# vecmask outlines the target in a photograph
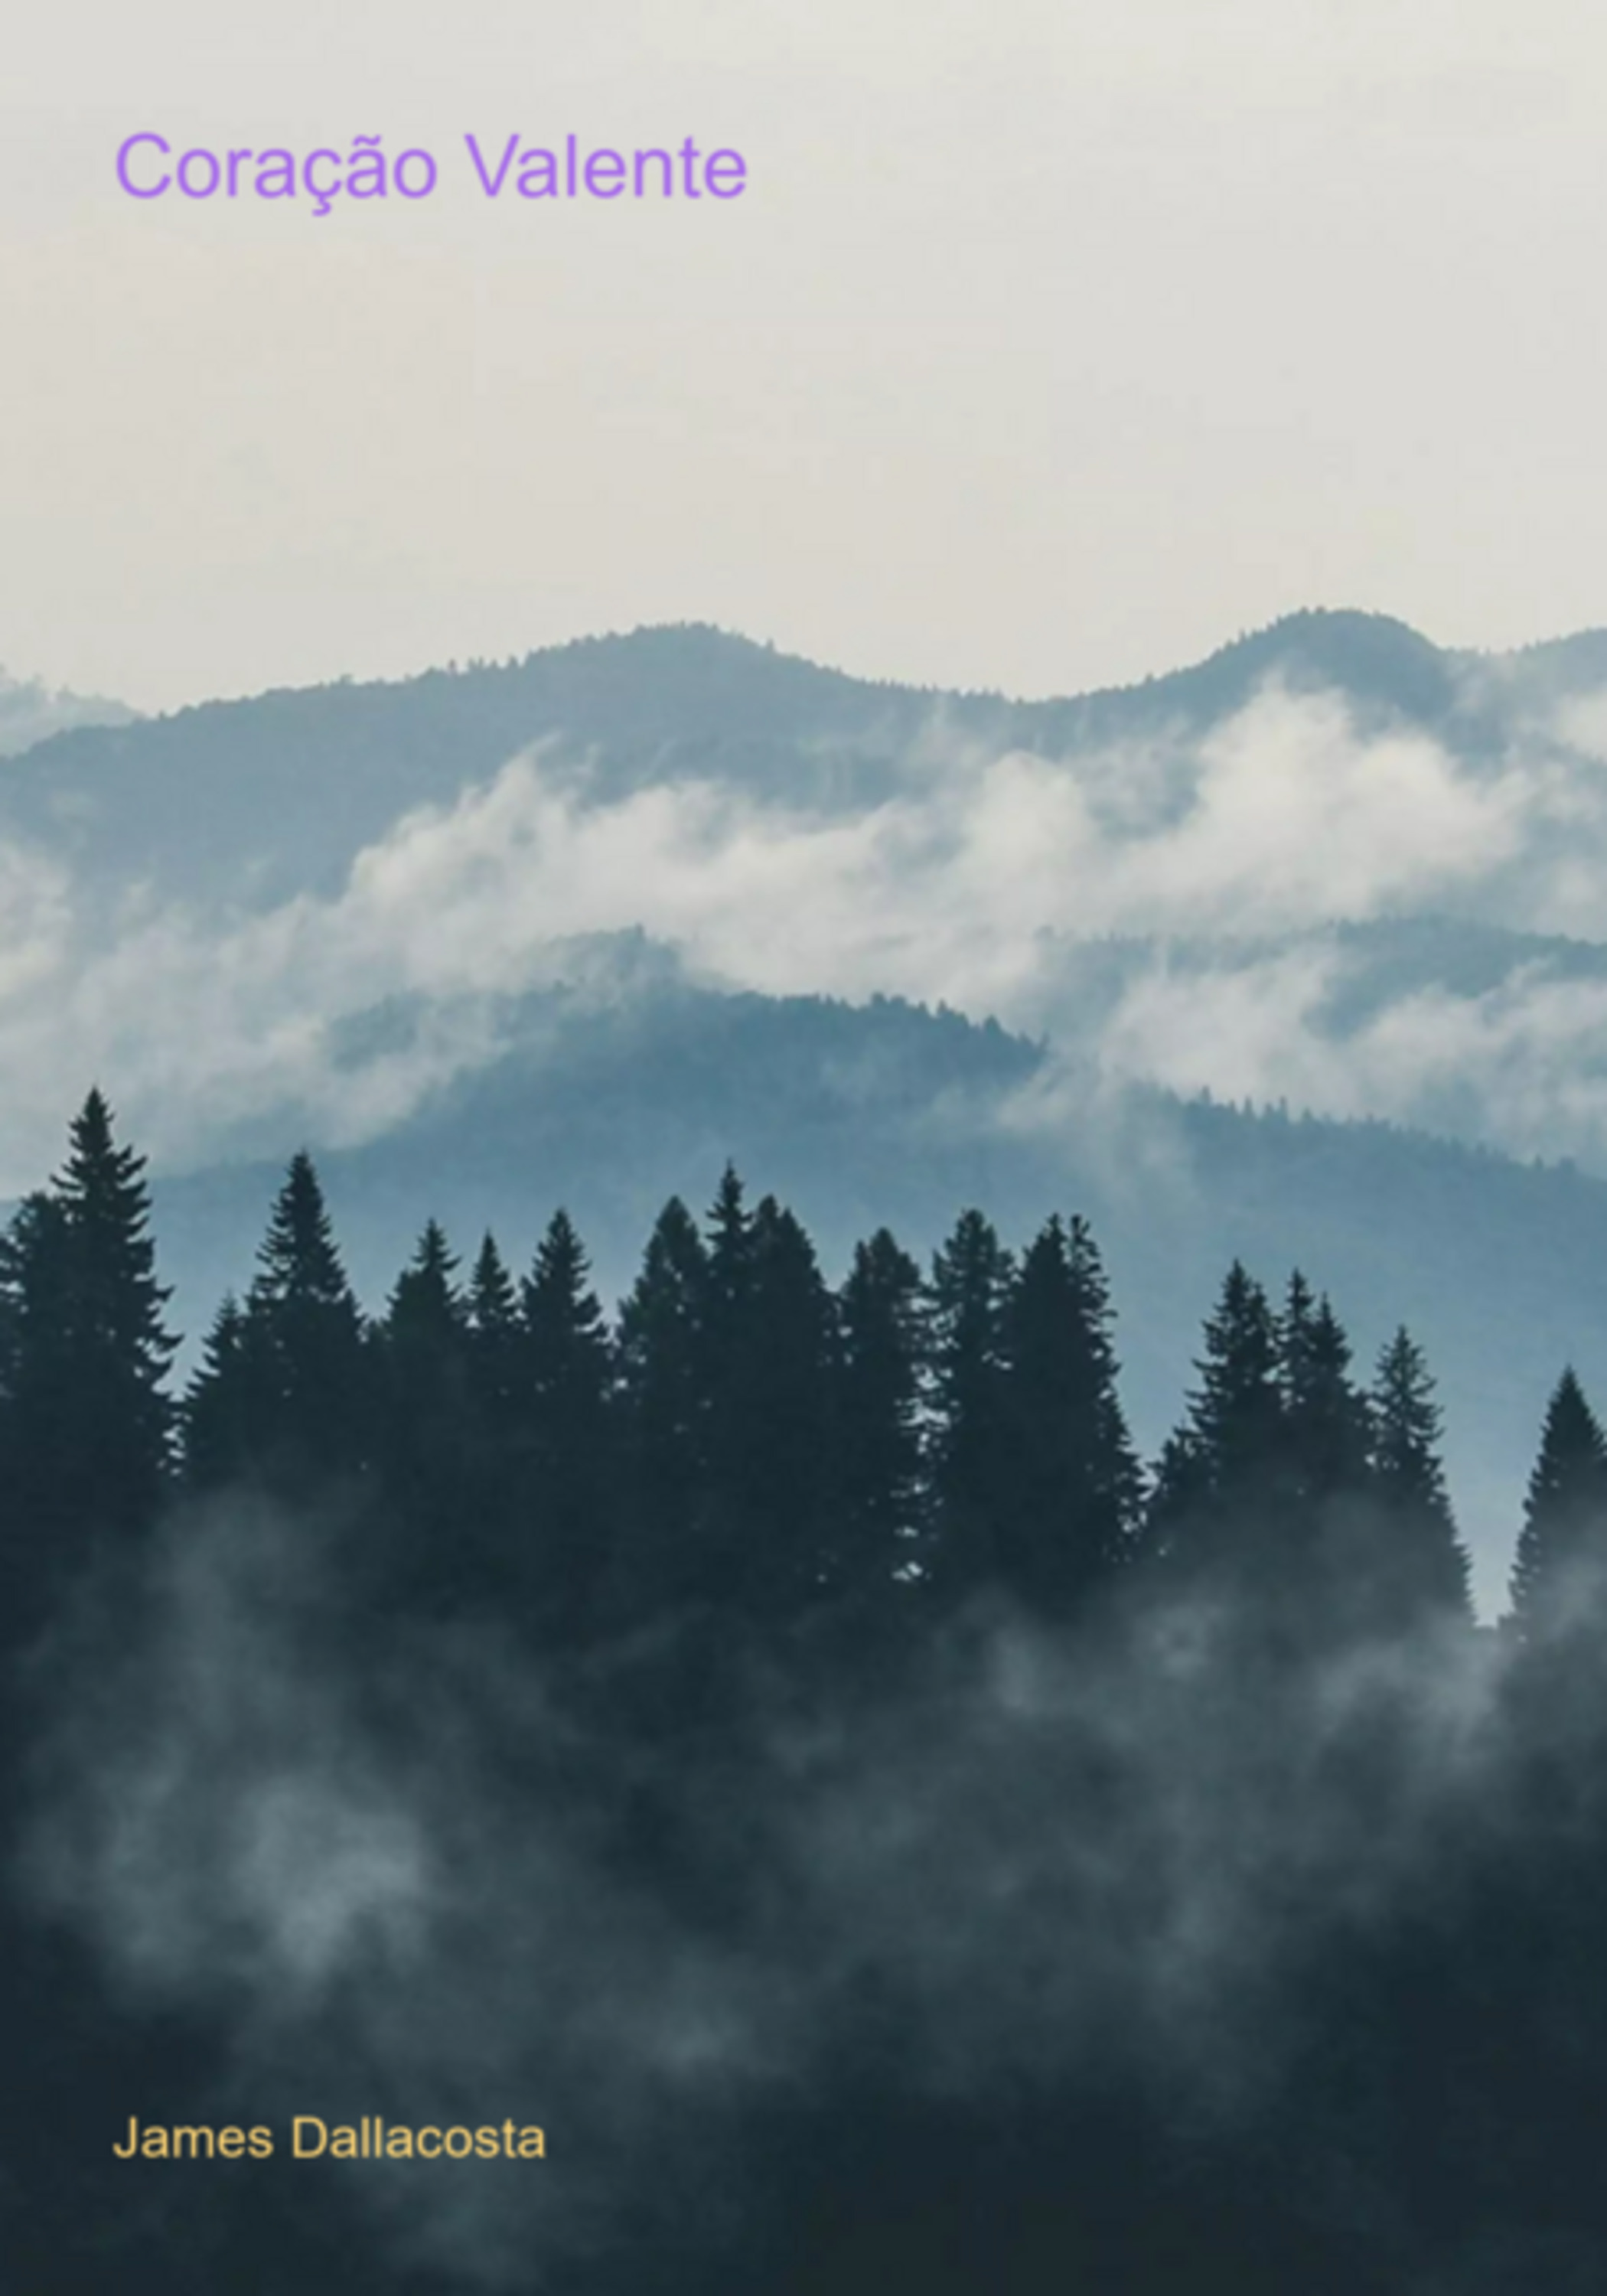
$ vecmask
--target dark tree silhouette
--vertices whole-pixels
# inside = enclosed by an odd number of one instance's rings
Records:
[[[1215,1309],[1205,1322],[1203,1355],[1195,1362],[1201,1383],[1190,1395],[1186,1420],[1168,1442],[1158,1468],[1147,1534],[1151,1549],[1174,1572],[1188,1576],[1227,1572],[1237,1578],[1279,1572],[1286,1559],[1277,1546],[1277,1533],[1285,1527],[1284,1416],[1279,1326],[1262,1286],[1235,1259],[1225,1281]]]
[[[715,1292],[720,1312],[731,1317],[714,1399],[709,1501],[711,1568],[727,1573],[730,1601],[754,1618],[775,1622],[814,1606],[831,1594],[839,1529],[839,1456],[836,1416],[837,1336],[834,1307],[808,1237],[793,1214],[768,1195],[757,1206],[744,1242],[744,1280],[728,1299]],[[718,1228],[710,1263],[718,1286],[721,1259]]]
[[[1293,1496],[1305,1503],[1319,1503],[1341,1496],[1359,1496],[1367,1488],[1373,1431],[1367,1401],[1350,1378],[1351,1348],[1325,1293],[1317,1300],[1298,1269],[1291,1275],[1278,1328],[1278,1383],[1283,1406],[1286,1454]]]
[[[4,1454],[14,1537],[26,1542],[39,1567],[27,1573],[34,1595],[20,1603],[20,1622],[103,1539],[122,1540],[152,1526],[171,1481],[176,1412],[166,1384],[176,1340],[164,1326],[162,1310],[169,1293],[156,1280],[143,1159],[115,1140],[111,1110],[99,1090],[92,1090],[70,1128],[68,1157],[50,1188],[20,1205],[0,1250],[0,1342],[4,1346]]]
[[[371,1344],[375,1361],[375,1461],[386,1505],[387,1574],[400,1598],[426,1611],[452,1611],[480,1590],[485,1574],[477,1566],[479,1517],[468,1517],[474,1431],[471,1406],[467,1309],[456,1282],[457,1263],[440,1226],[429,1220],[410,1262],[398,1277]]]
[[[616,1507],[613,1349],[600,1303],[590,1286],[588,1257],[569,1217],[562,1209],[553,1216],[521,1289],[527,1447],[521,1486],[526,1598],[549,1639],[562,1640],[594,1632],[604,1620]]]
[[[620,1310],[619,1341],[624,1502],[621,1598],[627,1614],[644,1619],[683,1600],[690,1590],[693,1539],[706,1483],[709,1407],[707,1327],[709,1302],[709,1258],[693,1218],[679,1198],[671,1198],[659,1216],[646,1246],[642,1271]]]
[[[1372,1463],[1373,1428],[1370,1404],[1350,1376],[1351,1346],[1325,1293],[1318,1300],[1298,1269],[1291,1276],[1278,1324],[1278,1381],[1283,1410],[1282,1447],[1275,1498],[1281,1520],[1280,1567],[1290,1628],[1305,1645],[1339,1645],[1356,1636],[1386,1630],[1392,1621],[1380,1611],[1377,1554],[1390,1549],[1375,1497]]]
[[[885,1228],[859,1246],[835,1295],[796,1216],[726,1170],[705,1235],[678,1200],[664,1207],[611,1335],[572,1221],[555,1213],[519,1285],[488,1235],[466,1286],[434,1221],[370,1325],[348,1285],[312,1163],[291,1163],[247,1295],[219,1308],[184,1413],[187,1473],[201,1488],[253,1476],[318,1523],[345,1497],[369,1564],[309,1628],[343,1691],[403,1728],[384,1758],[452,1842],[448,1792],[482,1780],[484,1825],[538,1844],[513,1875],[594,1874],[601,1997],[580,2028],[595,2034],[634,1997],[639,1941],[668,1940],[700,2033],[706,2001],[767,2044],[696,2110],[698,2152],[741,2122],[751,2243],[587,2254],[586,2281],[612,2289],[1113,2287],[1595,2289],[1607,2250],[1599,2168],[1607,2014],[1597,1964],[1607,1916],[1607,1439],[1570,1370],[1550,1398],[1513,1575],[1509,1635],[1474,1635],[1428,1367],[1403,1329],[1362,1396],[1338,1316],[1297,1271],[1278,1310],[1236,1263],[1210,1312],[1185,1420],[1168,1444],[1136,1566],[1140,1480],[1118,1396],[1109,1286],[1086,1223],[1048,1218],[1018,1266],[980,1210],[964,1211],[922,1277]],[[21,1203],[0,1242],[0,1452],[8,1635],[32,1634],[97,1538],[132,1555],[165,1490],[168,1357],[140,1170],[92,1095],[60,1178]],[[119,2165],[102,2181],[30,2131],[36,2063],[81,2126],[120,2094],[162,2120],[191,2118],[217,2064],[207,2015],[126,2018],[0,1893],[0,2005],[30,2079],[6,2090],[0,2229],[37,2184],[54,2214],[27,2259],[48,2278],[82,2218],[66,2287],[192,2288],[348,2285],[350,2230],[328,2187],[195,2174],[182,2251]],[[65,1664],[67,1738],[94,1742],[123,1613],[97,1632],[94,1600],[0,1677],[8,1729],[52,1665]],[[143,1764],[114,1744],[102,1789],[111,1826],[142,1848]],[[0,1816],[38,1787],[0,1730]],[[582,2103],[604,2171],[615,2115],[605,2088]],[[209,1698],[197,1719],[205,1758],[239,1770]],[[158,1631],[158,1701],[189,1686]],[[491,1694],[452,1695],[482,1651]],[[427,1767],[437,1714],[453,1727],[444,1768]]]
[[[523,1354],[518,1292],[490,1232],[484,1234],[470,1280],[467,1302],[468,1354],[471,1389],[484,1440],[506,1449],[519,1410]]]
[[[933,1578],[939,1592],[952,1600],[998,1585],[1001,1577],[998,1535],[1001,1505],[1008,1474],[1009,1447],[1005,1393],[1005,1313],[1014,1272],[1013,1259],[983,1212],[973,1208],[963,1212],[934,1258],[926,1296],[931,1340],[928,1357],[932,1420],[929,1472],[934,1532]]]
[[[1371,1399],[1373,1431],[1372,1464],[1376,1535],[1369,1548],[1356,1556],[1356,1573],[1371,1593],[1373,1611],[1379,1624],[1398,1634],[1436,1623],[1464,1625],[1472,1621],[1469,1560],[1457,1533],[1439,1448],[1441,1420],[1432,1379],[1420,1348],[1401,1327],[1381,1353]]]
[[[883,1227],[855,1248],[850,1270],[839,1293],[838,1533],[829,1573],[841,1598],[865,1616],[888,1623],[910,1575],[923,1567],[925,1521],[920,1409],[925,1342],[921,1275],[917,1264]]]
[[[209,1359],[188,1399],[190,1472],[215,1480],[248,1478],[297,1496],[360,1474],[371,1460],[374,1439],[374,1365],[362,1316],[345,1275],[313,1161],[304,1150],[292,1158],[259,1250],[258,1271],[234,1328],[215,1328]]]
[[[1511,1617],[1514,1632],[1527,1641],[1560,1631],[1571,1612],[1598,1636],[1607,1620],[1607,1440],[1570,1365],[1564,1370],[1547,1404],[1538,1454],[1529,1481],[1510,1582]]]
[[[260,1429],[266,1423],[271,1404],[271,1370],[259,1332],[232,1292],[225,1295],[203,1343],[201,1362],[184,1398],[182,1414],[186,1478],[198,1489],[218,1488],[249,1472]]]
[[[1140,1509],[1141,1477],[1118,1392],[1108,1283],[1087,1223],[1075,1217],[1068,1227],[1056,1214],[1045,1224],[1025,1255],[1007,1301],[1003,1322],[1004,1462],[996,1541],[1004,1587],[1048,1619],[1074,1615],[1133,1552]]]

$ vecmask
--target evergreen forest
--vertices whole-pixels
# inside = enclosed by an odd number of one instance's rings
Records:
[[[7,1849],[0,2220],[16,2286],[57,2292],[538,2288],[594,2292],[1599,2292],[1607,2268],[1607,1436],[1572,1369],[1558,1365],[1497,1623],[1475,1619],[1429,1362],[1407,1329],[1358,1365],[1324,1270],[1226,1270],[1204,1316],[1186,1414],[1155,1460],[1140,1457],[1123,1415],[1116,1304],[1089,1224],[1070,1208],[1010,1238],[971,1206],[924,1259],[881,1227],[828,1272],[798,1218],[727,1165],[705,1210],[666,1202],[617,1309],[598,1299],[583,1237],[557,1208],[526,1259],[427,1221],[377,1313],[357,1299],[309,1154],[291,1160],[248,1279],[218,1306],[193,1374],[178,1379],[143,1161],[95,1090],[73,1120],[59,1174],[19,1206],[0,1244],[0,1551]],[[321,2165],[119,2163],[111,2144],[141,2122],[288,2121],[339,2111],[545,2122],[539,2190],[498,2162],[447,2199]]]

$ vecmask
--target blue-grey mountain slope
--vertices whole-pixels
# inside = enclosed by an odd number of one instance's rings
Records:
[[[1111,1264],[1129,1407],[1151,1453],[1179,1414],[1203,1317],[1234,1255],[1278,1288],[1294,1265],[1332,1296],[1365,1367],[1401,1321],[1428,1349],[1447,1416],[1447,1456],[1487,1606],[1497,1603],[1545,1400],[1566,1361],[1607,1393],[1607,1184],[1374,1124],[1335,1125],[1144,1094],[1109,1106],[1092,1075],[1060,1069],[1043,1045],[887,1000],[857,1009],[824,1000],[725,996],[668,987],[610,1011],[562,992],[530,1002],[517,1046],[378,1141],[319,1157],[329,1198],[354,1278],[377,1308],[429,1217],[439,1218],[465,1261],[489,1225],[511,1260],[524,1267],[553,1210],[562,1203],[579,1226],[610,1296],[627,1287],[653,1217],[671,1193],[701,1212],[730,1158],[754,1189],[791,1201],[840,1276],[854,1241],[886,1222],[924,1259],[969,1203],[985,1207],[1012,1242],[1025,1243],[1051,1210],[1087,1213]],[[159,1183],[155,1197],[165,1264],[193,1338],[226,1287],[242,1291],[282,1168],[264,1160]]]
[[[376,1300],[431,1211],[469,1251],[487,1222],[522,1252],[555,1202],[568,1202],[618,1290],[665,1194],[706,1201],[726,1157],[796,1204],[832,1256],[882,1219],[929,1250],[963,1201],[981,1202],[1019,1237],[1053,1207],[1087,1210],[1109,1244],[1136,1415],[1152,1446],[1177,1411],[1202,1311],[1234,1251],[1274,1283],[1297,1259],[1373,1350],[1404,1317],[1440,1368],[1464,1507],[1490,1574],[1511,1535],[1541,1402],[1565,1359],[1606,1381],[1607,1241],[1596,1185],[1557,1163],[1607,1175],[1607,633],[1492,657],[1444,650],[1388,617],[1311,611],[1136,687],[1041,702],[867,682],[701,626],[647,629],[387,684],[341,684],[54,733],[0,766],[0,1046],[12,1107],[0,1186],[17,1193],[40,1176],[76,1095],[98,1077],[159,1176],[167,1248],[193,1339],[225,1283],[241,1283],[283,1158],[304,1142],[324,1162],[357,1275]]]
[[[1019,749],[1056,758],[1138,742],[1198,740],[1245,708],[1271,679],[1298,694],[1339,693],[1364,731],[1406,727],[1442,738],[1466,760],[1489,760],[1537,714],[1607,685],[1607,633],[1593,633],[1501,658],[1442,651],[1389,617],[1339,611],[1299,613],[1226,646],[1201,664],[1129,687],[1038,702],[855,679],[706,626],[661,627],[554,646],[514,661],[427,672],[406,680],[279,691],[119,726],[80,727],[37,742],[0,775],[0,832],[37,840],[97,877],[151,882],[175,895],[270,901],[338,885],[355,855],[413,807],[447,804],[531,744],[551,742],[594,803],[646,787],[701,780],[837,814],[880,802],[903,784],[910,749],[933,729],[982,753]]]

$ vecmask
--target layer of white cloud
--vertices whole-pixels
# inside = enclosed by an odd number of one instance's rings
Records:
[[[928,743],[887,801],[847,817],[805,815],[711,783],[654,788],[597,805],[550,746],[520,757],[451,805],[418,809],[357,856],[342,889],[218,925],[135,889],[114,917],[94,913],[58,862],[45,854],[0,851],[0,1046],[12,1115],[0,1188],[32,1185],[53,1152],[64,1111],[96,1077],[160,1163],[196,1162],[243,1123],[280,1117],[285,1128],[329,1144],[370,1137],[405,1118],[431,1087],[496,1053],[506,999],[574,970],[565,940],[637,927],[676,947],[694,977],[776,993],[899,994],[1051,1032],[1120,1078],[1434,1122],[1454,1101],[1471,1129],[1527,1152],[1607,1152],[1607,981],[1561,980],[1538,963],[1475,995],[1413,981],[1365,1021],[1338,1029],[1331,1003],[1359,957],[1314,926],[1439,909],[1556,931],[1579,925],[1607,857],[1607,792],[1539,756],[1472,773],[1424,734],[1363,738],[1338,701],[1271,690],[1213,732],[1183,762],[1158,750],[1065,763],[1019,753],[980,759]],[[1066,944],[1112,935],[1151,937],[1155,954],[1102,998],[1066,969]],[[417,1004],[405,1043],[358,1061],[342,1048],[352,1019],[398,998]],[[1208,937],[1218,953],[1168,949],[1177,937]]]

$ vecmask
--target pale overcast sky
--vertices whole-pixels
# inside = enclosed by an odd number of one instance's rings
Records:
[[[1,89],[0,661],[148,707],[342,674],[385,674],[649,620],[707,618],[856,670],[932,682],[1062,691],[1165,668],[1298,604],[1350,604],[1400,613],[1444,642],[1500,646],[1607,620],[1607,12],[1589,0],[62,0],[13,20]],[[442,163],[432,200],[357,206],[128,201],[112,174],[117,144],[135,128],[202,145],[428,144]],[[490,144],[699,142],[742,151],[751,180],[742,200],[663,206],[487,202],[463,152],[465,130]]]

